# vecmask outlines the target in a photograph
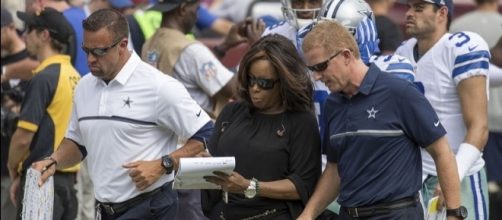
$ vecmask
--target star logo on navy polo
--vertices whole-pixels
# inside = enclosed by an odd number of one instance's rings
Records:
[[[368,114],[368,119],[372,118],[375,119],[376,119],[376,113],[378,113],[378,110],[375,110],[373,106],[371,109],[366,110]]]
[[[131,100],[130,99],[128,96],[127,99],[123,99],[124,103],[123,107],[122,108],[126,106],[129,108],[132,107],[129,105],[132,105],[130,104],[134,102]]]

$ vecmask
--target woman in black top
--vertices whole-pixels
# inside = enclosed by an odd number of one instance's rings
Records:
[[[228,203],[223,202],[220,195],[212,198],[215,202],[211,204],[205,204],[204,209],[210,213],[211,219],[294,219],[300,214],[309,198],[312,194],[321,171],[320,137],[317,123],[313,108],[313,86],[302,60],[299,56],[294,45],[285,37],[278,35],[269,35],[256,42],[246,54],[241,62],[238,74],[238,102],[228,104],[223,110],[216,122],[214,132],[209,144],[210,153],[214,156],[233,156],[237,159],[234,172],[229,175],[216,172],[216,176],[206,177],[207,181],[220,185],[224,191],[228,193]]]

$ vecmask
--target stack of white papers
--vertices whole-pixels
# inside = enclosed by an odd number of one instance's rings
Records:
[[[213,172],[218,171],[223,172],[229,174],[234,170],[235,166],[235,157],[194,157],[190,158],[180,158],[180,163],[177,174],[176,174],[173,185],[173,189],[221,189],[220,186],[206,181],[203,177],[206,176],[214,176]]]

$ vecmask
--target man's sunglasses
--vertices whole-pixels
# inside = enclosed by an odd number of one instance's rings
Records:
[[[341,50],[339,51],[330,57],[326,60],[317,64],[311,65],[312,66],[307,66],[308,69],[314,72],[321,72],[327,69],[328,65],[328,64],[331,60],[337,56],[342,52],[345,50]]]
[[[114,47],[119,44],[122,40],[121,38],[111,45],[107,47],[99,48],[88,48],[82,45],[81,47],[84,52],[85,52],[88,56],[90,52],[93,56],[100,57],[106,55],[108,50]]]
[[[254,85],[258,85],[261,89],[268,90],[273,89],[275,84],[280,81],[278,80],[280,79],[266,79],[256,78],[252,76],[248,76],[248,83],[249,87],[253,87]]]

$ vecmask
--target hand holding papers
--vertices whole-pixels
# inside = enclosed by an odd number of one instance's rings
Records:
[[[446,208],[438,209],[438,205],[437,205],[439,198],[438,196],[431,198],[428,203],[427,215],[426,220],[446,220]]]
[[[214,176],[213,172],[218,171],[223,172],[229,174],[234,170],[235,166],[235,157],[195,157],[191,158],[180,158],[180,163],[179,168],[174,180],[173,189],[220,189],[222,188],[218,185],[208,182],[204,178],[204,176]]]

